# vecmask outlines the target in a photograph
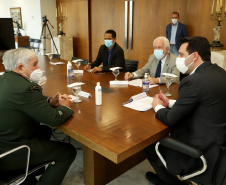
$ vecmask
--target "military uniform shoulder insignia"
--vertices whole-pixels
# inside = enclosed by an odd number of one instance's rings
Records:
[[[59,115],[62,116],[63,114],[64,113],[60,110],[59,112],[58,110]]]
[[[31,91],[38,90],[42,92],[42,87],[37,84],[33,84],[35,85],[31,85],[30,88]]]

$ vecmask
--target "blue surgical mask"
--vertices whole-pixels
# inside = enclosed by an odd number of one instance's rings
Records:
[[[112,47],[114,44],[113,45],[113,40],[104,40],[105,42],[105,46],[108,48]]]
[[[155,49],[154,52],[155,57],[159,60],[163,58],[164,55],[163,50],[159,50]]]

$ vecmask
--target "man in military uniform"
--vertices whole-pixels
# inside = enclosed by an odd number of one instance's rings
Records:
[[[42,76],[42,73],[38,65],[38,58],[35,52],[27,49],[14,49],[6,52],[3,57],[3,61],[6,71],[0,78],[0,154],[21,145],[28,145],[31,150],[30,161],[29,166],[31,167],[47,161],[55,161],[55,165],[49,165],[37,183],[32,183],[28,182],[27,184],[47,185],[60,185],[68,169],[76,156],[76,150],[72,145],[55,141],[50,141],[51,133],[51,128],[46,125],[48,125],[54,127],[62,124],[74,113],[70,108],[71,102],[67,95],[62,95],[58,92],[52,99],[42,95],[42,89],[38,84],[38,82]],[[24,165],[26,161],[26,151],[19,151],[14,154],[12,154],[0,159],[0,171],[8,172],[10,173],[15,170],[24,169]],[[40,122],[46,124],[40,126]],[[57,108],[52,108],[53,106]]]

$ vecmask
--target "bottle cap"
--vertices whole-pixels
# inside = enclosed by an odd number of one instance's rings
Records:
[[[97,82],[97,86],[100,86],[100,82]]]

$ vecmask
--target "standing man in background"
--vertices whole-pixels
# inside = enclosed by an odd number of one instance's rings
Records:
[[[180,39],[184,37],[188,37],[188,32],[187,27],[183,24],[179,22],[179,13],[177,12],[173,12],[171,16],[172,18],[172,23],[168,24],[166,28],[166,36],[170,42],[170,52],[171,52],[177,56],[178,56],[178,51],[181,45],[180,40]]]

